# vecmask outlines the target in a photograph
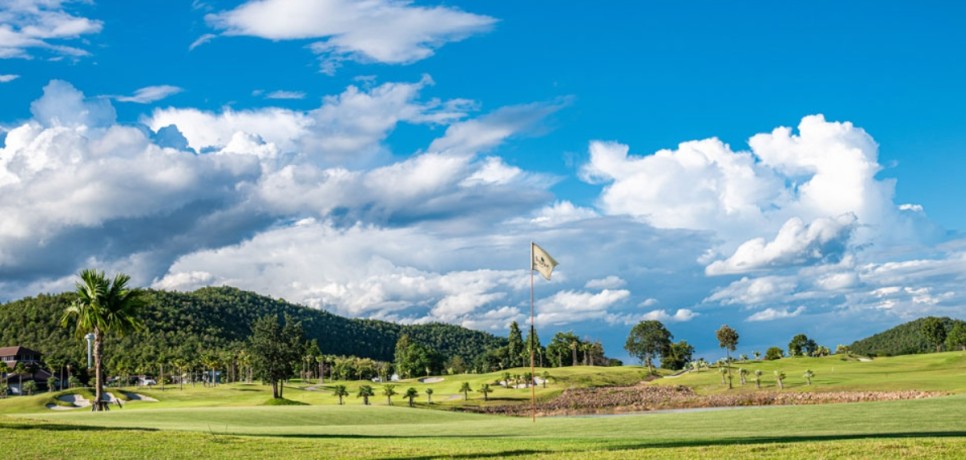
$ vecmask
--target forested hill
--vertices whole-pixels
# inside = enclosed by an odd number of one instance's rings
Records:
[[[921,318],[897,326],[885,331],[857,341],[849,346],[850,351],[859,355],[878,356],[891,356],[924,353],[934,351],[927,339],[922,332],[922,326],[926,318]],[[956,323],[966,323],[963,321],[944,317],[939,319],[943,324],[948,334]]]
[[[143,313],[145,330],[120,339],[110,338],[106,343],[112,355],[130,362],[157,362],[159,358],[194,357],[207,353],[239,349],[250,336],[253,320],[269,314],[287,314],[301,321],[307,340],[317,340],[322,353],[332,355],[352,355],[392,362],[396,342],[401,335],[408,334],[414,342],[428,346],[447,358],[458,355],[469,363],[487,349],[505,345],[507,340],[487,333],[446,324],[404,325],[384,321],[351,319],[230,287],[203,288],[189,293],[147,290],[148,303]],[[58,324],[62,314],[73,298],[71,293],[26,298],[0,305],[0,346],[21,345],[41,352],[51,358],[68,358],[76,364],[86,360],[86,343]]]

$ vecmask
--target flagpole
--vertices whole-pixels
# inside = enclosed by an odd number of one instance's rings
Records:
[[[531,315],[530,328],[530,341],[529,345],[530,351],[531,374],[529,383],[531,387],[531,411],[533,424],[535,421],[535,384],[534,347],[535,332],[534,313],[534,297],[533,250],[534,244],[531,240],[530,263],[530,288],[530,299],[531,307],[530,311]]]

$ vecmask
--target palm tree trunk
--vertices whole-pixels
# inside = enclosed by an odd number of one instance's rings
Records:
[[[104,381],[103,380],[102,357],[103,352],[102,348],[101,333],[99,329],[95,327],[94,332],[93,353],[95,368],[95,401],[92,410],[97,411],[105,410],[106,405],[102,401],[104,391],[103,390]]]

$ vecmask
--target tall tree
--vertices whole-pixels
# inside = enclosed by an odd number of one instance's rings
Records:
[[[301,324],[286,314],[284,318],[284,325],[280,325],[278,316],[272,315],[267,315],[256,320],[252,328],[252,335],[250,339],[250,348],[255,375],[272,385],[274,399],[283,399],[283,381],[293,375],[295,363],[299,362],[304,346],[304,338]]]
[[[65,311],[60,323],[66,327],[72,319],[76,318],[75,330],[78,336],[83,336],[88,333],[93,333],[93,350],[95,370],[95,402],[91,409],[95,411],[106,410],[107,402],[102,400],[104,380],[102,365],[103,361],[103,339],[105,334],[116,334],[120,336],[142,329],[143,324],[139,314],[144,304],[143,291],[128,287],[130,276],[123,274],[117,274],[112,281],[107,279],[104,273],[91,269],[86,269],[79,274],[81,279],[75,286],[75,300]]]
[[[507,357],[508,367],[518,367],[523,365],[523,360],[521,359],[526,350],[521,331],[516,321],[514,321],[510,324],[509,337],[508,335]]]
[[[947,349],[952,350],[956,348],[960,348],[964,351],[966,351],[966,323],[958,322],[953,327],[947,336]]]
[[[531,328],[528,332],[525,342],[526,342],[525,356],[528,361],[532,350],[533,352],[535,363],[538,367],[544,367],[544,357],[545,351],[540,342],[540,340],[535,328]]]
[[[942,351],[942,347],[946,339],[947,332],[944,324],[939,318],[933,317],[927,317],[922,323],[921,328],[921,332],[928,342],[934,347],[936,352]]]
[[[789,356],[809,356],[813,354],[818,347],[817,343],[813,340],[809,338],[804,334],[798,334],[793,337],[788,346]]]
[[[654,372],[652,361],[657,356],[666,354],[670,348],[673,336],[665,327],[661,322],[654,320],[648,320],[640,322],[632,328],[625,344],[625,348],[631,356],[636,357],[641,363],[646,364],[650,373]]]
[[[679,370],[684,369],[687,364],[692,360],[695,349],[686,341],[682,340],[671,344],[667,353],[663,354],[661,358],[661,367],[666,369],[675,370]]]
[[[730,352],[735,351],[739,339],[739,335],[736,331],[725,324],[720,327],[716,332],[716,336],[719,342],[719,346],[726,349],[726,353],[728,358],[726,365],[728,370],[728,381],[729,389],[733,388],[730,361]]]

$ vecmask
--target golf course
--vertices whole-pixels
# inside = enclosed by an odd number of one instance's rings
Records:
[[[471,413],[487,407],[528,404],[531,388],[500,385],[503,373],[450,375],[393,382],[396,395],[385,396],[385,385],[366,381],[326,382],[290,380],[286,385],[284,404],[271,404],[271,387],[255,383],[200,385],[110,388],[109,392],[124,405],[111,404],[111,411],[95,412],[63,402],[91,397],[89,389],[76,389],[0,400],[0,446],[22,458],[61,458],[83,456],[95,458],[496,458],[513,457],[558,458],[884,458],[964,458],[966,446],[966,353],[959,351],[860,360],[836,355],[819,358],[800,357],[732,363],[731,370],[761,370],[760,389],[751,381],[729,390],[716,367],[640,382],[646,371],[639,367],[579,366],[549,369],[548,385],[534,388],[541,405],[570,390],[630,386],[687,386],[702,398],[721,394],[772,393],[875,394],[922,394],[911,399],[844,403],[726,407],[564,416],[517,417]],[[371,385],[375,391],[368,406],[357,395],[361,385]],[[343,384],[348,392],[342,405],[332,389]],[[785,373],[784,389],[777,390],[774,371]],[[411,408],[405,394],[409,387],[418,391]],[[493,391],[485,396],[477,390],[487,383]],[[814,375],[810,386],[802,376],[809,369]],[[461,392],[466,382],[473,391]]]

